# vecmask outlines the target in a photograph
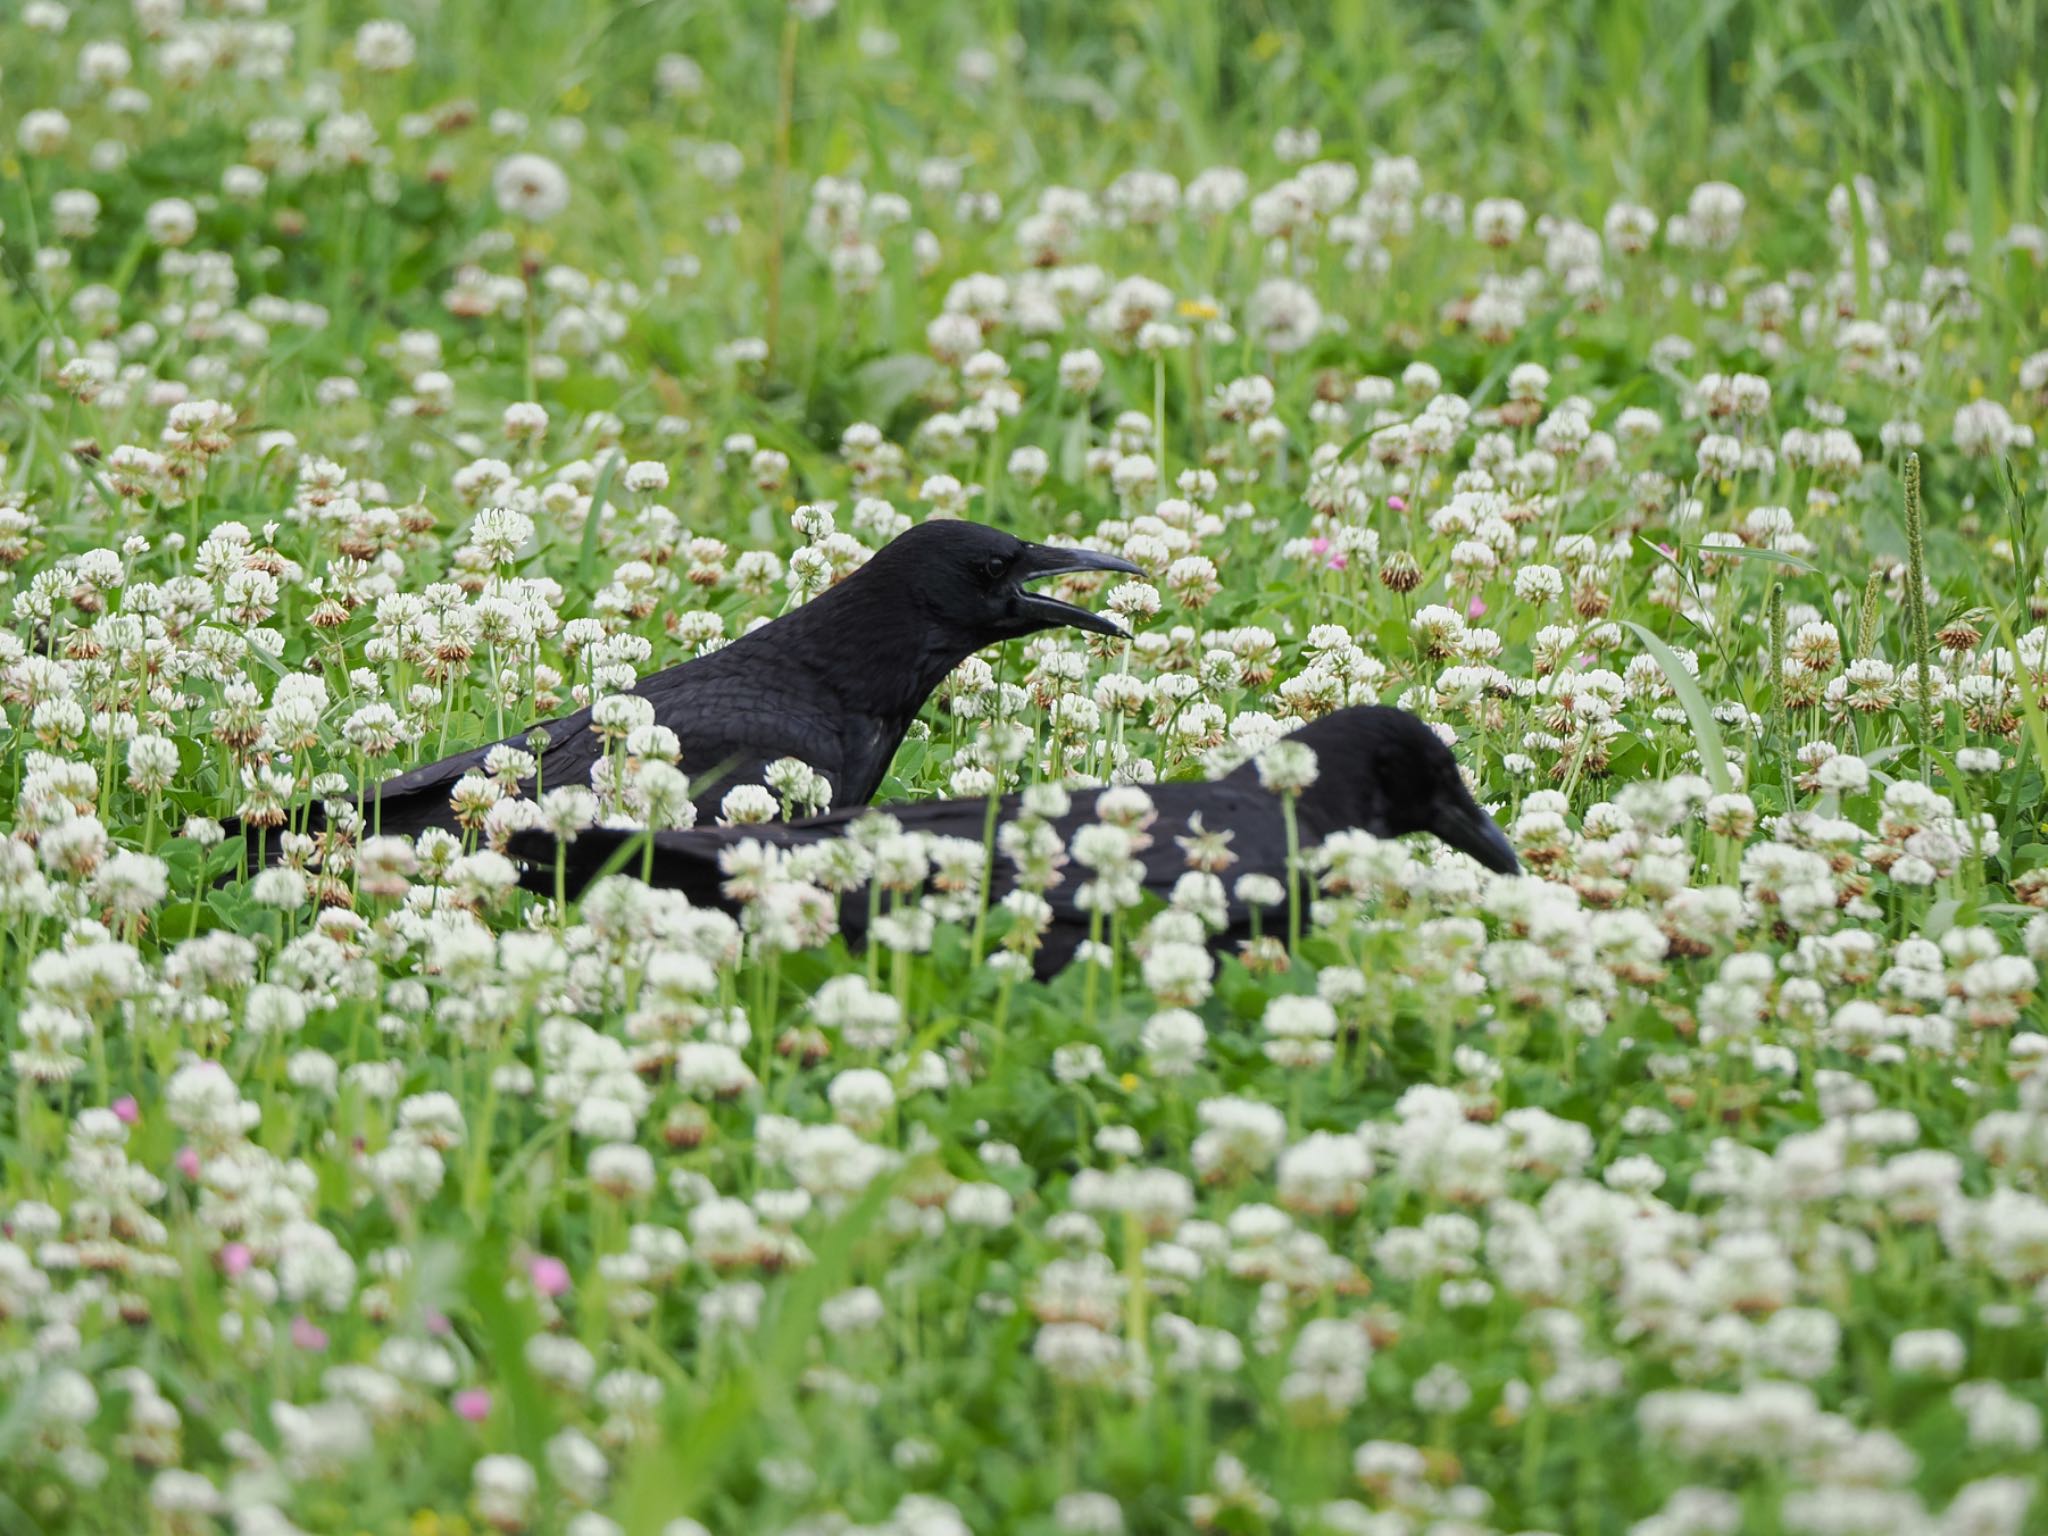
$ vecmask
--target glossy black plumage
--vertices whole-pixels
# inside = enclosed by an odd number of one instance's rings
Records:
[[[1303,848],[1313,847],[1335,832],[1355,827],[1385,838],[1426,831],[1497,872],[1513,873],[1520,867],[1508,839],[1466,790],[1454,757],[1423,721],[1401,710],[1375,706],[1340,710],[1291,734],[1316,752],[1319,776],[1299,798],[1296,823]],[[1230,831],[1236,861],[1224,875],[1226,887],[1248,872],[1285,879],[1286,835],[1280,799],[1261,785],[1255,765],[1248,763],[1214,782],[1171,782],[1148,788],[1157,813],[1149,847],[1140,854],[1146,889],[1164,899],[1188,865],[1177,839],[1188,835],[1190,818],[1199,816],[1205,831]],[[695,904],[735,907],[722,890],[719,852],[749,839],[788,849],[840,836],[861,815],[854,809],[787,823],[655,834],[650,883],[683,891]],[[937,800],[882,807],[909,831],[981,841],[988,804],[981,800]],[[1086,872],[1070,868],[1064,881],[1047,893],[1054,915],[1036,964],[1041,977],[1062,967],[1088,932],[1088,916],[1075,902],[1075,889]],[[581,835],[561,851],[567,889],[577,893],[641,833],[598,828]],[[558,844],[544,832],[515,834],[510,852],[526,864],[526,880],[537,891],[552,891]],[[1098,790],[1074,794],[1069,813],[1055,824],[1064,843],[1094,818]],[[863,937],[867,900],[858,895],[842,903],[841,925],[855,943]],[[1225,941],[1249,934],[1250,913],[1232,898]],[[990,899],[998,901],[1014,885],[1007,861],[997,857]],[[998,815],[1006,821],[1018,814],[1018,797],[1007,796]],[[641,868],[636,852],[621,866],[630,874]]]
[[[950,519],[914,526],[878,551],[867,564],[808,603],[703,657],[650,675],[631,691],[653,703],[656,723],[676,732],[696,797],[709,815],[729,788],[759,781],[767,764],[785,757],[799,758],[830,781],[833,808],[864,806],[877,790],[902,740],[933,689],[965,658],[987,646],[1065,624],[1107,634],[1124,633],[1115,620],[1025,589],[1026,583],[1078,571],[1139,572],[1129,561],[1086,551],[1026,543],[996,529]],[[367,797],[365,823],[387,835],[415,835],[433,826],[455,831],[449,792],[499,744],[526,747],[532,726],[498,742],[425,764],[384,782]],[[603,749],[587,709],[540,724],[550,740],[541,760],[541,788],[587,783]]]

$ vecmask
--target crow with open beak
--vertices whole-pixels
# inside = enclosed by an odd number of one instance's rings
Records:
[[[864,806],[878,789],[902,740],[932,691],[963,659],[988,646],[1063,625],[1112,636],[1126,633],[1116,620],[1027,588],[1029,584],[1057,576],[1091,572],[1139,574],[1130,561],[1090,551],[1026,543],[1002,531],[964,521],[944,520],[914,526],[876,552],[867,563],[799,608],[700,658],[649,675],[630,690],[653,705],[654,724],[675,731],[694,796],[712,808],[732,786],[760,782],[768,763],[798,758],[830,782],[832,809]],[[449,794],[465,774],[485,772],[485,760],[497,745],[528,750],[533,727],[495,743],[413,768],[365,795],[365,832],[412,836],[432,827],[458,829]],[[587,783],[606,750],[587,709],[540,724],[549,739],[540,759],[539,788]]]
[[[1520,864],[1508,838],[1467,789],[1454,755],[1426,722],[1397,708],[1365,706],[1342,709],[1301,727],[1289,737],[1314,751],[1318,773],[1296,801],[1298,834],[1304,850],[1352,828],[1388,839],[1425,832],[1499,875],[1518,874]],[[1167,900],[1200,846],[1227,849],[1226,890],[1248,873],[1285,880],[1288,841],[1280,796],[1262,784],[1256,763],[1248,763],[1212,782],[1167,782],[1147,788],[1156,814],[1146,847],[1136,854],[1145,891]],[[650,883],[684,891],[693,903],[737,910],[739,903],[727,892],[721,854],[748,839],[788,851],[842,836],[862,812],[848,811],[773,825],[713,827],[653,834]],[[543,831],[514,833],[508,851],[525,865],[522,881],[538,892],[552,891],[558,854],[567,892],[575,893],[608,868],[640,869],[634,848],[646,833],[594,827],[563,846]],[[1052,912],[1033,962],[1038,976],[1049,976],[1066,963],[1090,932],[1090,914],[1078,898],[1080,880],[1070,876],[1046,893]],[[951,799],[880,806],[909,833],[982,841],[987,801]],[[1053,824],[1063,846],[1096,817],[1097,790],[1075,793],[1068,813]],[[865,895],[857,891],[841,902],[840,925],[852,941],[863,941],[869,912]],[[1218,947],[1250,935],[1252,912],[1232,893]],[[999,856],[989,888],[994,903],[1015,888],[1014,870]],[[1020,798],[1008,795],[998,807],[1003,822],[1017,816]]]

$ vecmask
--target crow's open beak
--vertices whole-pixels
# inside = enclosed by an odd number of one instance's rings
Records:
[[[1469,855],[1490,870],[1502,874],[1519,873],[1520,864],[1512,844],[1496,822],[1479,805],[1467,803],[1445,809],[1439,813],[1431,829],[1444,843]]]
[[[1084,550],[1031,544],[1018,561],[1012,578],[1020,589],[1027,583],[1051,577],[1086,572],[1111,572],[1142,576],[1142,568],[1122,558]],[[1050,626],[1070,626],[1105,635],[1123,637],[1129,632],[1114,618],[1040,593],[1020,592],[1019,607]]]

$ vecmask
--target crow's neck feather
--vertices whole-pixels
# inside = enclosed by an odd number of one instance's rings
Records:
[[[825,591],[781,619],[746,638],[769,648],[771,664],[802,666],[832,693],[844,710],[907,727],[940,682],[977,647],[971,641],[936,629],[916,601],[896,582],[863,580],[857,575]]]

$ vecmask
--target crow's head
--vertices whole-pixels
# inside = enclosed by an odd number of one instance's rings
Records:
[[[1076,572],[1140,573],[1138,566],[1117,557],[1080,550],[1027,543],[997,529],[959,520],[938,520],[911,527],[877,553],[870,567],[894,570],[908,597],[946,636],[972,649],[1063,625],[1109,635],[1127,633],[1113,618],[1027,589],[1029,582]]]
[[[1338,710],[1293,733],[1317,753],[1317,779],[1302,795],[1302,811],[1322,836],[1343,827],[1357,827],[1383,838],[1425,831],[1498,873],[1517,874],[1520,863],[1506,835],[1467,790],[1452,752],[1425,722],[1401,709],[1373,706]]]

